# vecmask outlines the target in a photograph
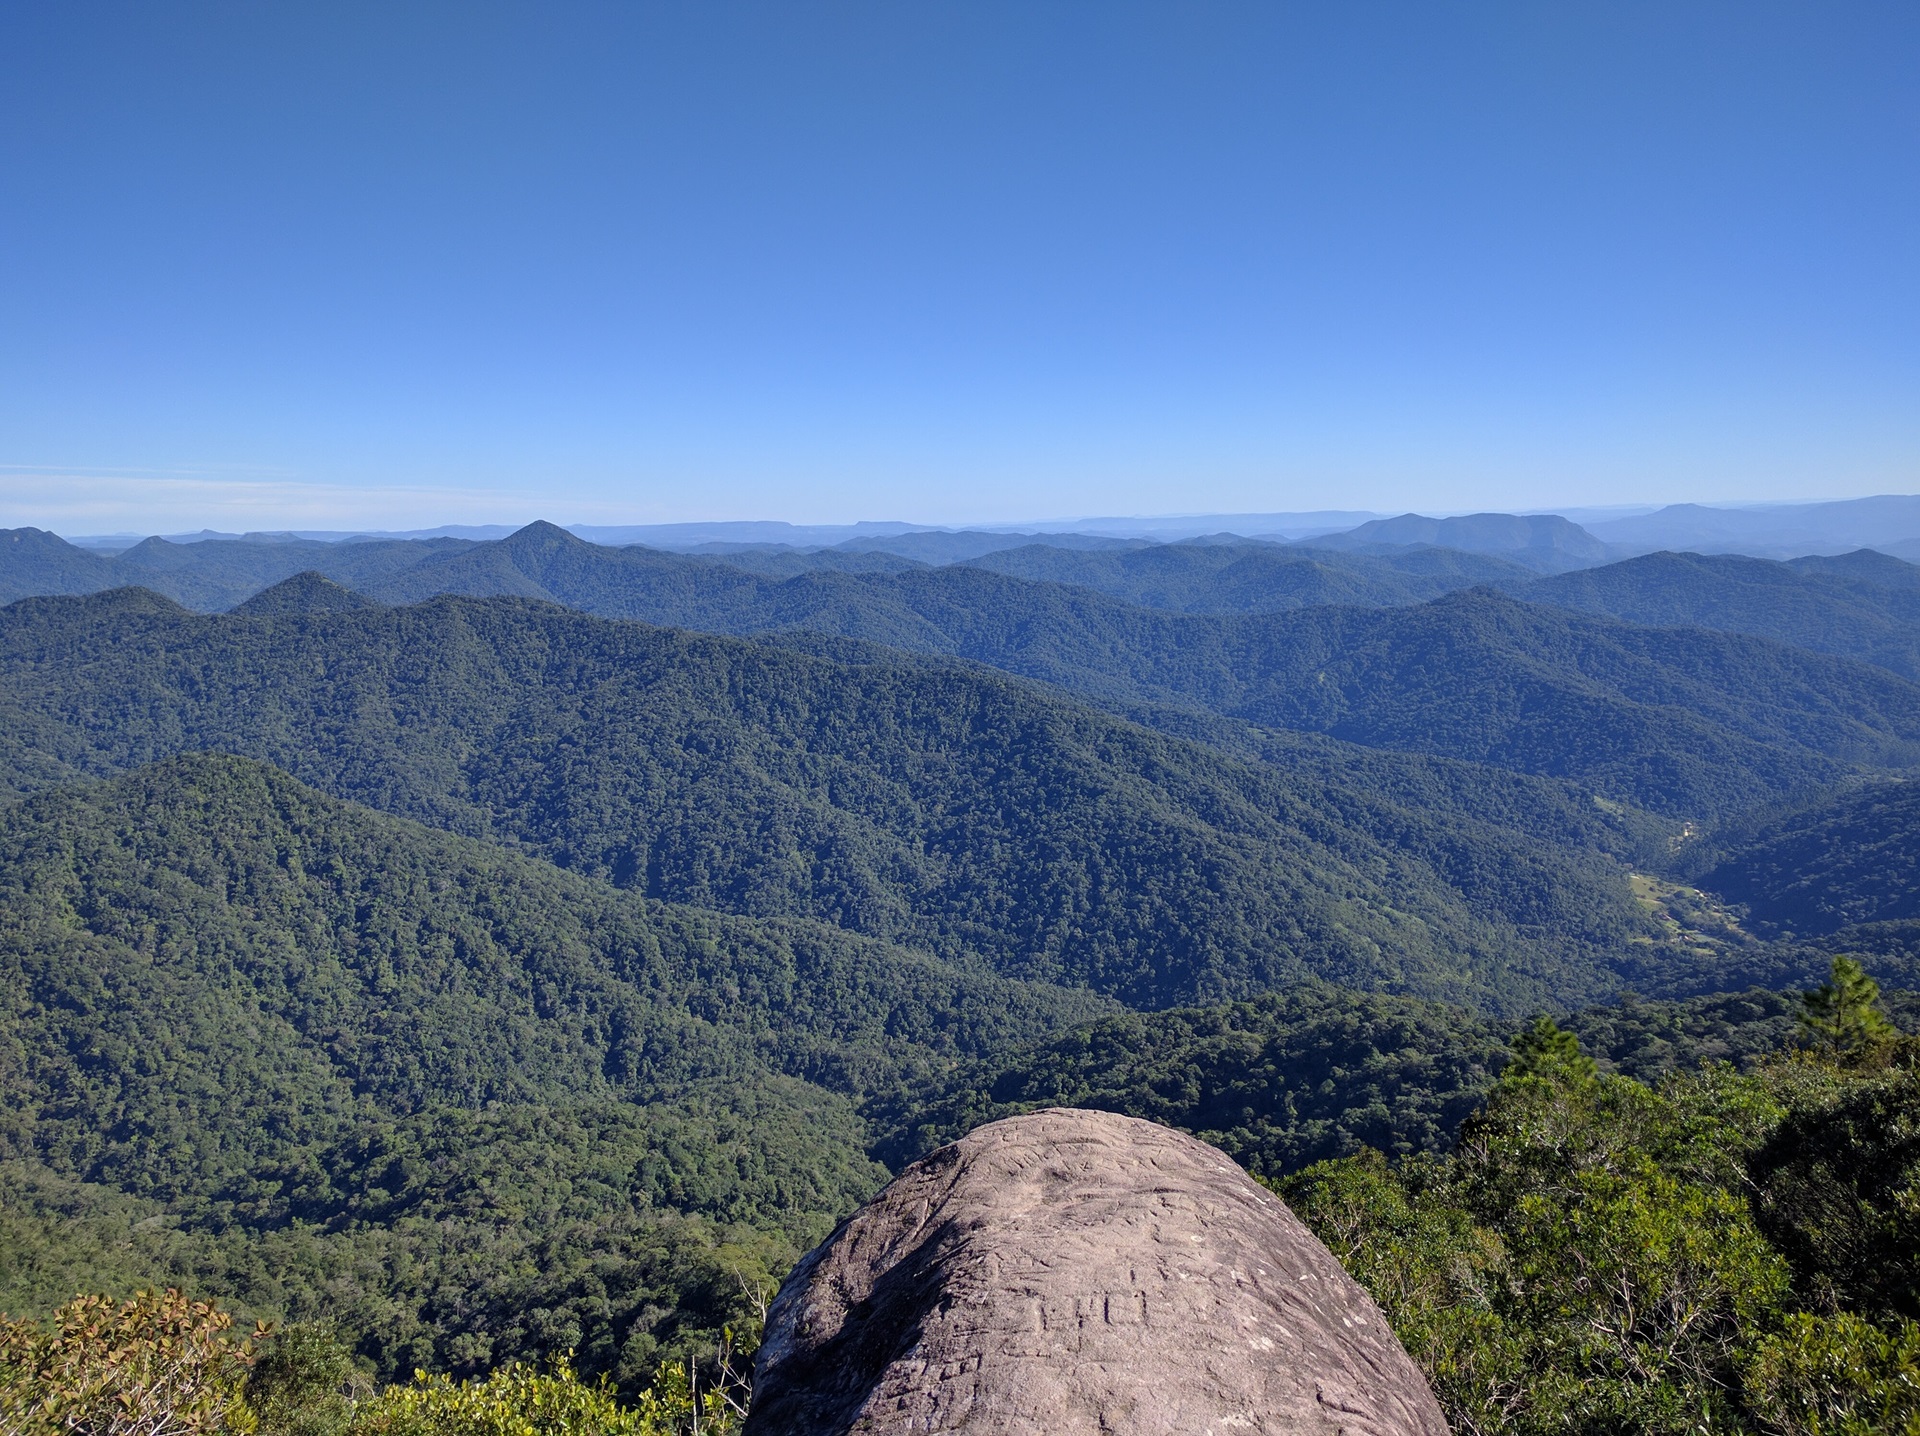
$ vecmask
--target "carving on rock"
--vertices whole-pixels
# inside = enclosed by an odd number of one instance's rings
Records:
[[[1015,1436],[1114,1436],[1118,1433],[1179,1433],[1183,1436],[1445,1436],[1447,1425],[1424,1380],[1369,1297],[1288,1209],[1215,1148],[1157,1124],[1101,1112],[1053,1109],[989,1124],[913,1165],[797,1265],[770,1308],[747,1436],[992,1432]]]

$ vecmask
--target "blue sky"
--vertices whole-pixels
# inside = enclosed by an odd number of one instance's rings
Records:
[[[0,521],[87,531],[468,522],[902,518],[931,522],[1334,507],[1393,511],[1821,497],[1920,490],[1920,8],[1909,4],[685,4],[7,5],[0,15]]]

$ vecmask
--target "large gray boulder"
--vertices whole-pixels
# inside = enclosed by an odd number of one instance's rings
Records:
[[[774,1301],[758,1363],[748,1436],[826,1436],[830,1433],[994,1432],[1015,1436],[1114,1436],[1119,1433],[1243,1436],[1286,1433],[1445,1436],[1446,1423],[1424,1380],[1371,1300],[1289,1210],[1216,1149],[1158,1124],[1100,1112],[1053,1109],[989,1124],[914,1164],[798,1265]]]

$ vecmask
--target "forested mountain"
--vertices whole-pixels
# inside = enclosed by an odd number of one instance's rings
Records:
[[[987,1118],[1058,1102],[1120,1110],[1196,1131],[1270,1178],[1321,1162],[1293,1189],[1323,1230],[1385,1222],[1394,1266],[1360,1266],[1419,1350],[1424,1291],[1482,1322],[1457,1350],[1555,1371],[1557,1327],[1536,1312],[1525,1272],[1588,1248],[1529,1228],[1560,1151],[1486,1140],[1554,1062],[1558,1127],[1610,1154],[1580,1213],[1665,1227],[1610,1227],[1638,1281],[1731,1232],[1779,1270],[1858,1282],[1862,1261],[1822,1255],[1832,1151],[1886,1152],[1906,1082],[1779,1059],[1810,1011],[1797,996],[1845,949],[1892,982],[1920,971],[1920,805],[1897,770],[1920,765],[1920,687],[1893,672],[1916,583],[1881,555],[1758,565],[1675,554],[1524,584],[1511,565],[1435,549],[1339,556],[1258,543],[1005,549],[941,569],[886,552],[742,551],[718,558],[597,547],[540,524],[498,542],[140,545],[126,568],[21,530],[12,571],[79,588],[141,567],[206,613],[140,588],[24,599],[0,617],[0,895],[0,1309],[46,1311],[78,1287],[174,1281],[259,1315],[330,1320],[384,1380],[419,1366],[469,1375],[567,1350],[626,1389],[752,1316],[757,1294],[899,1163]],[[1882,1040],[1864,971],[1838,964],[1865,1047]],[[1591,1071],[1549,1025],[1508,1041],[1540,1009],[1559,1013],[1603,1064]],[[1776,1325],[1805,1316],[1779,1277],[1755,1311]],[[1722,1362],[1700,1391],[1774,1391]],[[1859,1208],[1905,1212],[1910,1183]]]
[[[75,1284],[175,1280],[275,1317],[328,1317],[384,1377],[421,1365],[466,1372],[563,1350],[629,1384],[743,1314],[762,1284],[885,1176],[862,1147],[896,1163],[977,1120],[1062,1100],[1135,1113],[1197,1131],[1271,1175],[1370,1145],[1404,1155],[1443,1150],[1505,1062],[1504,1028],[1459,1009],[1308,984],[1219,1008],[1105,1016],[1097,999],[997,980],[806,922],[763,922],[654,903],[513,854],[330,799],[248,759],[200,755],[16,800],[0,809],[0,1071],[9,1099],[0,1130],[0,1296],[13,1307],[52,1305]],[[1773,1049],[1793,1020],[1789,1001],[1758,994],[1589,1014],[1574,1024],[1628,1071],[1657,1072],[1702,1056]]]
[[[1423,601],[1463,587],[1502,582],[1524,583],[1536,577],[1533,571],[1499,558],[1430,547],[1378,555],[1336,552],[1305,546],[1223,541],[1143,546],[1115,552],[1074,551],[1050,542],[1003,550],[970,560],[968,565],[1023,579],[1084,587],[1145,607],[1196,613],[1264,613],[1325,604],[1388,606]]]
[[[1920,755],[1920,688],[1871,669],[1771,642],[1703,630],[1659,630],[1569,614],[1476,590],[1401,609],[1310,608],[1287,614],[1215,616],[1154,611],[1065,586],[1024,582],[964,567],[880,575],[815,573],[780,582],[644,550],[598,550],[550,526],[535,525],[505,540],[413,568],[378,595],[399,600],[442,589],[545,597],[585,610],[722,632],[819,632],[970,659],[1061,686],[1152,722],[1156,707],[1194,707],[1261,726],[1317,732],[1372,746],[1437,754],[1572,779],[1613,798],[1681,817],[1717,816],[1836,780],[1850,763],[1904,766]]]
[[[1658,553],[1506,588],[1525,600],[1657,626],[1687,626],[1758,635],[1812,650],[1871,662],[1909,678],[1920,676],[1920,567],[1869,550],[1836,558],[1782,562],[1741,556]]]
[[[814,570],[782,580],[706,559],[589,545],[549,525],[534,525],[497,544],[438,540],[436,553],[366,585],[374,598],[401,602],[445,591],[544,598],[592,612],[723,632],[826,634],[970,659],[1068,688],[1119,712],[1169,727],[1168,710],[1194,709],[1269,728],[1318,732],[1376,747],[1437,754],[1576,780],[1612,798],[1686,818],[1716,817],[1835,781],[1850,764],[1903,767],[1920,751],[1920,689],[1784,645],[1699,628],[1659,630],[1566,613],[1473,590],[1390,610],[1316,606],[1285,614],[1205,615],[1150,609],[1070,586],[1016,579],[967,566],[876,574]],[[1792,636],[1807,626],[1844,630],[1834,593],[1882,593],[1890,610],[1900,594],[1820,571],[1791,574],[1767,564],[1758,588],[1827,595],[1802,621],[1774,623]],[[1665,611],[1647,595],[1673,564],[1724,596],[1738,586],[1677,560],[1595,582],[1590,592],[1528,587],[1571,603],[1639,593],[1650,617]],[[1890,617],[1875,652],[1897,666],[1898,639]],[[1153,551],[1068,556],[1106,561],[1156,556]],[[365,547],[378,568],[382,545]]]
[[[262,590],[231,610],[240,615],[259,617],[348,611],[375,606],[375,601],[309,569]]]
[[[1784,566],[1797,572],[1828,576],[1883,588],[1900,589],[1920,589],[1920,565],[1886,551],[1869,548],[1859,548],[1848,552],[1830,555],[1809,555],[1783,560]]]
[[[1784,813],[1737,825],[1719,834],[1688,863],[1700,886],[1742,909],[1748,925],[1767,936],[1823,937],[1844,931],[1856,943],[1871,943],[1870,925],[1903,924],[1910,929],[1920,917],[1920,784],[1901,782],[1872,784],[1850,789]]]
[[[155,597],[125,591],[96,597],[30,600],[0,612],[0,691],[7,706],[3,772],[30,788],[66,773],[110,773],[184,751],[224,748],[272,762],[325,790],[452,830],[512,842],[569,868],[659,897],[763,916],[802,915],[955,956],[975,953],[1010,975],[1085,984],[1146,1006],[1246,994],[1304,975],[1523,1009],[1602,995],[1623,980],[1627,938],[1647,932],[1616,857],[1560,847],[1459,814],[1423,813],[1157,733],[981,669],[898,660],[840,663],[759,644],[612,622],[526,601],[441,599],[420,606],[274,618],[192,615]],[[1606,842],[1609,815],[1590,806],[1588,839]]]
[[[146,587],[187,606],[205,611],[225,611],[268,587],[304,571],[318,572],[344,586],[366,591],[413,565],[475,546],[471,540],[457,539],[351,541],[214,539],[185,543],[152,537],[109,559],[89,552],[41,530],[24,528],[0,531],[0,603],[37,595],[94,593],[131,585]]]
[[[53,534],[34,528],[0,529],[0,603],[35,595],[94,593],[126,582],[108,560],[79,548]]]
[[[1912,764],[1920,755],[1920,687],[1870,667],[1754,638],[1688,629],[1655,629],[1578,617],[1473,589],[1410,608],[1386,610],[1318,609],[1267,622],[1232,662],[1209,667],[1204,681],[1218,710],[1261,724],[1318,731],[1370,745],[1443,753],[1527,771],[1569,777],[1655,810],[1688,815],[1738,811],[1773,793],[1833,779],[1840,763]]]
[[[1500,513],[1483,513],[1438,519],[1410,513],[1391,518],[1370,521],[1344,533],[1325,536],[1314,541],[1318,547],[1367,553],[1418,545],[1439,547],[1499,556],[1539,572],[1556,573],[1606,561],[1613,554],[1607,544],[1563,517],[1550,514],[1519,515]]]
[[[1599,519],[1588,525],[1596,536],[1628,552],[1689,551],[1787,558],[1823,551],[1832,553],[1872,546],[1887,551],[1920,538],[1920,496],[1882,495],[1857,499],[1748,508],[1722,508],[1686,503],[1669,505],[1651,513],[1622,518]]]
[[[476,547],[472,541],[456,538],[327,542],[295,539],[271,542],[228,539],[177,543],[156,537],[147,539],[112,560],[113,586],[136,585],[147,587],[192,608],[213,612],[231,608],[264,588],[301,572],[317,572],[344,586],[368,593],[412,567]]]
[[[431,1105],[659,1096],[704,1079],[781,1070],[855,1094],[1101,1008],[1095,998],[957,969],[814,922],[754,920],[655,903],[521,856],[325,797],[276,770],[243,758],[200,755],[174,759],[107,782],[59,788],[0,808],[0,913],[4,911],[13,1060],[36,1082],[86,1102],[91,1125],[64,1129],[57,1110],[29,1114],[78,1176],[173,1199],[182,1182],[220,1169],[236,1179],[272,1132],[310,1132],[358,1111],[407,1112]],[[151,1081],[155,1065],[173,1070],[165,1107],[128,1095]],[[219,1109],[195,1106],[214,1077],[231,1087]]]
[[[1162,544],[1077,534],[1022,535],[927,532],[854,539],[833,547],[809,549],[782,544],[712,543],[683,551],[589,543],[549,524],[534,524],[509,541],[450,538],[406,540],[211,539],[186,543],[152,537],[109,559],[35,529],[0,530],[0,602],[36,595],[96,592],[127,585],[143,586],[201,611],[223,611],[303,570],[396,602],[447,592],[545,597],[577,607],[661,620],[673,616],[646,605],[685,600],[686,583],[735,595],[739,571],[777,580],[821,573],[891,574],[960,562],[1019,578],[1088,587],[1131,603],[1194,612],[1267,612],[1321,603],[1394,604],[1418,601],[1473,584],[1529,580],[1532,570],[1488,556],[1427,547],[1368,556],[1233,539]],[[418,580],[399,581],[407,569],[435,564]],[[550,560],[558,547],[572,562],[558,565]]]
[[[643,1372],[658,1341],[727,1318],[741,1300],[728,1264],[763,1281],[877,1184],[850,1101],[1100,1011],[1087,996],[1012,984],[806,922],[762,922],[652,903],[512,854],[330,799],[244,758],[198,756],[0,806],[0,1078],[8,1095],[0,1137],[0,1284],[10,1303],[51,1293],[72,1263],[192,1277],[268,1312],[341,1318],[387,1374],[421,1363],[466,1369],[577,1344],[597,1367]]]

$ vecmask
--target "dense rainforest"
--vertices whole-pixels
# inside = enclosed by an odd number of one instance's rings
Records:
[[[1920,1367],[1911,1144],[1920,926],[1914,891],[1920,690],[1912,681],[1919,569],[1874,553],[1779,562],[1663,554],[1570,570],[1433,547],[1021,542],[938,534],[879,547],[682,554],[597,547],[540,524],[500,542],[148,542],[110,559],[25,530],[1,537],[0,828],[0,1313],[0,1363],[75,1293],[170,1285],[286,1328],[283,1368],[311,1358],[329,1390],[405,1381],[415,1369],[506,1384],[571,1351],[553,1400],[627,1403],[602,1425],[691,1401],[671,1371],[737,1379],[767,1296],[794,1259],[909,1160],[991,1118],[1063,1103],[1128,1112],[1197,1133],[1282,1190],[1386,1308],[1463,1431],[1906,1430]],[[263,1433],[323,1429],[255,1382]]]
[[[974,667],[865,653],[860,662],[586,616],[526,600],[441,598],[416,606],[270,618],[193,615],[136,590],[89,598],[27,600],[0,613],[0,681],[10,722],[0,775],[21,788],[62,774],[109,773],[186,750],[230,750],[275,763],[321,789],[464,834],[503,840],[571,869],[651,896],[759,916],[812,916],[873,936],[983,961],[1009,975],[1092,987],[1143,1006],[1237,996],[1304,976],[1530,1010],[1555,992],[1604,996],[1640,973],[1631,938],[1656,939],[1614,855],[1634,843],[1635,824],[1588,797],[1561,844],[1454,809],[1416,810],[1355,784],[1340,786],[1125,722],[1063,696]]]

